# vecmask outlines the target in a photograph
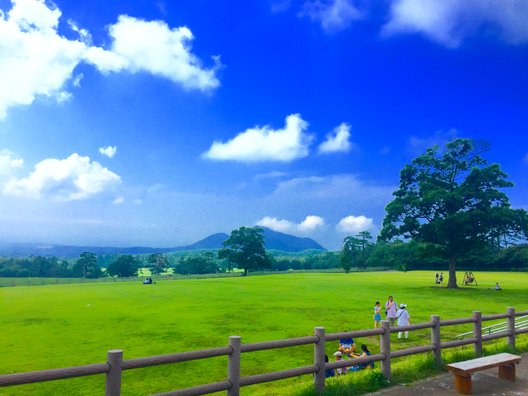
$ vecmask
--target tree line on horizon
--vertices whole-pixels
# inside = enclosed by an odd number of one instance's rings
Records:
[[[87,251],[75,261],[51,257],[33,256],[22,258],[0,257],[0,277],[98,278],[107,276],[126,277],[137,277],[140,268],[148,268],[153,275],[162,275],[170,272],[181,275],[214,274],[232,271],[235,267],[226,265],[226,259],[218,259],[218,253],[214,251],[206,251],[186,254],[176,258],[168,254],[136,255],[116,255],[101,257]],[[295,255],[279,252],[268,253],[270,266],[248,269],[248,273],[254,271],[335,270],[343,269],[346,273],[352,270],[379,269],[390,269],[402,271],[419,270],[446,270],[445,259],[434,246],[414,241],[407,242],[399,241],[389,243],[375,242],[367,237],[365,242],[361,241],[366,235],[361,233],[346,238],[345,246],[350,246],[340,251],[310,252]],[[464,270],[505,271],[528,271],[528,244],[517,244],[497,249],[492,247],[476,252],[469,252],[459,259],[459,267]],[[109,267],[100,267],[101,259],[111,260]]]
[[[266,251],[262,229],[258,227],[242,227],[235,229],[217,252],[208,251],[182,256],[177,260],[172,256],[159,253],[147,255],[113,255],[101,257],[86,251],[73,263],[53,257],[0,258],[0,277],[16,277],[39,276],[96,278],[102,276],[135,277],[141,267],[148,267],[153,274],[165,274],[170,267],[174,273],[184,275],[229,272],[236,268],[242,270],[244,275],[254,271],[270,270],[325,269],[343,268],[346,273],[353,268],[381,267],[402,270],[431,269],[448,271],[448,287],[457,288],[456,269],[507,270],[528,270],[528,212],[522,209],[513,209],[503,189],[513,186],[498,164],[488,165],[482,154],[490,149],[488,144],[467,139],[454,139],[443,147],[433,146],[401,170],[399,187],[393,194],[394,198],[387,206],[382,229],[375,242],[367,230],[345,238],[341,252],[311,253],[301,257],[292,257],[285,254],[271,254]],[[101,269],[103,260],[105,268]]]

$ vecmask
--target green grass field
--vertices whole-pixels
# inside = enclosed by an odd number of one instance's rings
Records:
[[[324,326],[327,333],[372,328],[372,308],[376,299],[384,303],[390,293],[398,303],[407,303],[412,323],[428,321],[431,314],[438,314],[443,319],[467,317],[476,309],[484,314],[503,313],[509,305],[520,311],[528,309],[528,273],[475,273],[479,285],[450,290],[434,286],[434,272],[411,272],[389,272],[297,274],[161,281],[154,285],[142,285],[140,281],[130,282],[71,284],[7,287],[0,287],[0,327],[2,335],[0,374],[56,368],[105,362],[108,349],[123,349],[125,359],[225,346],[230,335],[240,335],[243,343],[298,337],[313,334],[314,326]],[[126,371],[123,375],[123,395],[142,395],[223,380],[226,375],[226,357]],[[313,352],[311,345],[280,350],[249,353],[242,355],[242,376],[292,368],[312,364]],[[59,394],[82,395],[102,394],[104,387],[104,375],[0,389],[1,395],[55,395]],[[311,382],[310,376],[244,388],[242,394],[271,395],[288,393]],[[412,332],[410,341],[402,341],[396,348],[429,343],[429,331]],[[471,330],[471,325],[442,328],[442,340],[452,339],[459,333]],[[375,354],[378,350],[378,337],[355,340],[367,344]],[[338,343],[329,343],[326,350],[330,357]],[[490,290],[497,280],[504,291]],[[464,272],[458,274],[460,281]]]

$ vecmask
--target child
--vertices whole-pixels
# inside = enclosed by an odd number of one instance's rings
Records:
[[[378,328],[380,323],[381,317],[380,310],[381,312],[381,306],[379,301],[376,301],[374,308],[374,328]]]
[[[338,376],[341,375],[343,375],[347,373],[347,368],[345,367],[340,367],[335,370]],[[342,356],[343,356],[342,352],[338,351],[337,351],[332,355],[335,357],[336,361],[341,361],[343,360]]]

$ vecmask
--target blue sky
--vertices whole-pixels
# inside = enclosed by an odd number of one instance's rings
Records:
[[[528,2],[524,0],[368,0],[156,1],[80,1],[0,0],[0,241],[98,245],[167,247],[188,244],[216,232],[228,232],[242,225],[263,225],[286,233],[313,238],[332,250],[340,247],[343,237],[365,230],[377,235],[393,190],[397,188],[400,169],[429,146],[460,137],[488,140],[492,149],[485,156],[491,162],[499,162],[516,186],[508,191],[513,207],[528,209]]]

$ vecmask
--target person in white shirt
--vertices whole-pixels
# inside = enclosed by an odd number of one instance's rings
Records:
[[[402,326],[411,324],[410,323],[410,316],[406,308],[406,305],[402,303],[396,315],[398,322],[398,326]],[[408,336],[408,331],[403,331],[405,332],[398,332],[398,338],[401,339],[403,335],[404,335],[407,340]]]

